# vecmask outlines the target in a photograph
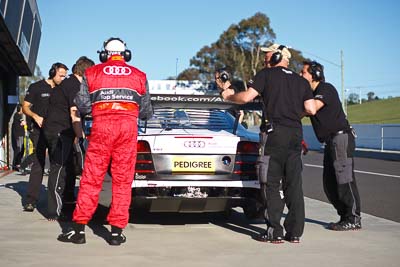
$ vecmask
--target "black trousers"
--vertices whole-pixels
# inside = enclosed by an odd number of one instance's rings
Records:
[[[31,158],[32,162],[31,171],[29,178],[26,196],[25,203],[35,204],[38,200],[43,178],[43,173],[45,164],[46,152],[47,146],[45,137],[42,129],[36,127],[30,132],[29,136],[32,142],[34,151]]]
[[[348,220],[354,222],[360,219],[361,210],[360,203],[360,198],[354,172],[354,163],[353,156],[355,149],[355,137],[350,133],[344,133],[335,136],[327,141],[324,152],[323,186],[327,197],[337,211],[342,220]]]
[[[268,228],[268,234],[274,237],[283,237],[283,228],[280,222],[285,204],[289,210],[284,222],[284,226],[287,235],[301,237],[303,233],[305,217],[304,200],[302,186],[302,178],[301,174],[302,170],[301,150],[302,132],[302,128],[293,128],[276,125],[274,131],[268,135],[265,150],[265,154],[270,156],[267,173],[267,183],[261,185],[261,192],[265,201],[265,210],[264,214]],[[280,190],[284,191],[282,198]]]
[[[16,136],[12,135],[12,139],[13,157],[13,161],[12,166],[15,171],[21,163],[24,152],[24,136]]]
[[[74,137],[70,135],[45,133],[47,143],[49,148],[50,170],[48,181],[48,213],[49,217],[53,217],[60,216],[64,200],[74,200],[74,194],[76,177],[74,171],[74,167],[72,158],[72,154]]]

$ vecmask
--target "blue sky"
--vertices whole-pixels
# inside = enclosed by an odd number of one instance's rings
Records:
[[[392,0],[305,0],[301,1],[215,0],[188,1],[170,0],[164,1],[160,0],[146,1],[118,0],[109,1],[97,0],[73,0],[67,1],[37,0],[42,23],[42,35],[37,62],[43,73],[47,72],[53,62],[62,62],[71,67],[78,57],[85,55],[98,62],[97,50],[101,49],[103,41],[111,37],[119,37],[125,40],[129,48],[133,53],[133,59],[130,63],[147,73],[148,79],[164,79],[175,74],[189,67],[189,60],[204,46],[215,42],[224,30],[243,19],[251,17],[257,12],[262,12],[270,18],[271,26],[276,34],[276,42],[301,50],[304,56],[315,59],[324,65],[327,80],[341,90],[340,53],[342,49],[344,56],[344,83],[348,93],[360,93],[364,99],[368,91],[372,91],[380,97],[400,96],[400,78],[398,67],[400,56],[398,45],[400,41],[400,1]]]

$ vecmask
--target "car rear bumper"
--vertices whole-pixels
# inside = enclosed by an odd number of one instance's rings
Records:
[[[257,204],[260,194],[259,189],[255,188],[221,187],[214,186],[214,187],[207,186],[201,187],[191,187],[187,185],[183,187],[144,187],[132,188],[132,208],[142,208],[152,212],[174,212],[191,213],[214,212],[226,211],[233,207],[246,207]]]
[[[242,181],[238,180],[234,181],[211,181],[207,180],[201,181],[192,181],[184,180],[186,181],[168,180],[134,180],[132,184],[132,188],[145,188],[150,187],[148,188],[159,187],[218,187],[241,188],[250,188],[259,189],[260,187],[258,180]]]
[[[222,212],[228,210],[233,207],[242,207],[248,205],[251,203],[255,203],[256,200],[254,199],[242,197],[218,197],[196,198],[170,197],[144,197],[134,197],[132,203],[132,208],[144,209],[150,212],[167,212],[190,213],[218,212]]]

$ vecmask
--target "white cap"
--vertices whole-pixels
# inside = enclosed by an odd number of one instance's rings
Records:
[[[261,51],[266,52],[276,52],[280,51],[282,54],[283,58],[287,59],[288,61],[291,57],[291,54],[289,50],[286,46],[282,46],[279,44],[273,44],[268,47],[261,47]],[[282,49],[279,49],[280,48]]]
[[[116,39],[109,41],[104,47],[106,51],[111,52],[121,52],[125,51],[125,45],[121,40]]]

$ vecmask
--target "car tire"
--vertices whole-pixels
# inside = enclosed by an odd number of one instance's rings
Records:
[[[221,213],[222,217],[227,220],[228,219],[231,217],[232,213],[232,208],[230,207],[228,208],[227,208],[223,211]]]

